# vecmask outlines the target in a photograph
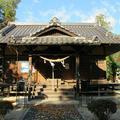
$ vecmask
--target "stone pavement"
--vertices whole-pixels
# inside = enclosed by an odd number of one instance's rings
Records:
[[[23,120],[83,120],[82,117],[74,105],[75,104],[41,104],[30,108],[26,115],[25,116]]]
[[[54,101],[49,99],[47,101],[47,99],[45,100],[32,100],[26,103],[28,104],[24,106],[22,105],[17,105],[18,107],[22,106],[21,108],[17,108],[17,107],[12,111],[5,116],[5,120],[28,120],[28,119],[31,120],[36,120],[36,119],[41,120],[46,120],[50,118],[49,115],[51,116],[50,120],[58,120],[60,120],[56,118],[54,119],[53,117],[56,114],[57,114],[56,111],[59,111],[59,115],[62,114],[64,118],[64,116],[68,117],[70,115],[67,114],[70,114],[73,112],[73,117],[76,117],[76,119],[75,120],[81,120],[83,120],[78,118],[82,118],[81,117],[74,105],[77,104],[79,104],[79,102],[75,100],[58,101]],[[44,110],[46,110],[46,112],[43,111],[42,113],[38,111],[42,109],[43,108],[49,108]],[[74,120],[72,117],[71,118],[70,120]],[[51,113],[47,113],[49,112],[47,111],[51,111]],[[34,116],[32,116],[34,113],[35,117],[34,119]],[[44,119],[39,117],[45,117]],[[55,111],[55,114],[54,115],[53,114]],[[68,111],[68,112],[69,113],[65,112]],[[64,114],[64,113],[68,113],[66,114]],[[52,114],[53,116],[52,117],[51,115]],[[45,105],[46,107],[43,106]],[[68,109],[70,110],[69,112]],[[67,119],[62,119],[65,120]],[[63,112],[64,110],[64,112],[63,114]],[[65,106],[67,107],[64,107]],[[25,107],[27,108],[24,108]],[[41,109],[38,109],[39,108]],[[37,111],[39,112],[36,112]],[[76,116],[75,115],[76,113]],[[24,118],[25,116],[25,119]]]
[[[10,112],[6,115],[4,119],[7,120],[23,120],[24,117],[28,110],[27,108],[20,108],[16,109]]]
[[[27,102],[27,108],[21,107],[23,108],[17,108],[13,111],[6,115],[5,120],[37,120],[59,120],[60,117],[60,120],[83,120],[82,115],[81,117],[82,113],[81,109],[86,108],[86,102],[90,100],[90,97],[87,98],[87,101],[85,96],[83,96],[81,100],[81,98],[78,98],[78,100],[66,100],[61,101],[55,100],[55,101],[48,99],[42,100],[38,99]],[[93,99],[97,99],[101,98],[110,99],[114,100],[116,103],[120,105],[120,96],[112,96],[114,97],[108,96],[98,96],[94,96]],[[86,117],[86,111],[85,113],[84,113]],[[13,100],[12,97],[11,100]],[[81,101],[82,99],[82,103]],[[85,111],[87,110],[83,110]]]

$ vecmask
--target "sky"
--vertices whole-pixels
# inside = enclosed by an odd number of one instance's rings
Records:
[[[103,14],[106,16],[106,20],[111,24],[111,31],[116,34],[120,34],[120,0],[21,0],[21,1],[18,6],[16,14],[16,22],[33,23],[48,23],[52,17],[57,17],[59,18],[61,22],[74,23],[82,23],[80,22],[87,23],[95,22],[95,16],[99,14]]]

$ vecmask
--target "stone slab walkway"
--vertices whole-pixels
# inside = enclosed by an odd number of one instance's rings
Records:
[[[29,109],[23,108],[18,108],[20,109],[16,109],[6,115],[4,119],[7,120],[23,120],[24,117],[28,110]]]
[[[25,116],[23,120],[83,120],[81,116],[75,106],[71,104],[72,105],[68,104],[65,105],[61,104],[42,104],[35,106],[29,109],[29,110]]]

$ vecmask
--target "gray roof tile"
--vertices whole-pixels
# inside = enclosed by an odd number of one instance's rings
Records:
[[[77,43],[81,44],[83,41],[81,43],[81,40],[76,40],[76,41],[72,38],[69,37],[69,41],[66,37],[63,36],[63,39],[62,37],[54,38],[49,36],[49,39],[45,37],[40,38],[37,42],[37,40],[27,40],[23,41],[22,38],[23,37],[30,36],[30,35],[35,33],[43,29],[49,25],[45,24],[47,25],[42,25],[43,24],[39,25],[12,25],[8,26],[0,31],[0,32],[2,36],[0,39],[0,43],[9,43],[10,41],[11,36],[15,36],[14,37],[17,43],[22,44],[24,43],[29,44],[68,44],[77,44]],[[85,40],[87,41],[88,38],[93,38],[93,36],[97,36],[100,43],[103,44],[120,44],[120,37],[116,39],[115,37],[111,36],[106,36],[106,33],[107,31],[101,27],[96,25],[96,24],[81,23],[79,24],[61,24],[64,28],[78,35],[78,36],[82,36],[86,38]],[[76,42],[77,41],[79,42]]]
[[[38,45],[36,44],[47,45],[52,45],[67,44],[96,44],[97,45],[101,43],[98,41],[96,41],[92,38],[88,39],[81,37],[77,37],[63,36],[44,36],[42,37],[25,37],[22,39],[21,40],[20,44],[27,44],[32,45],[30,44],[34,44]],[[16,42],[16,44],[19,44],[19,42]],[[11,42],[10,43],[11,45]]]

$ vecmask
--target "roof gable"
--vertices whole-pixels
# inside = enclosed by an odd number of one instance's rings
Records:
[[[57,26],[53,25],[52,26],[46,27],[39,31],[35,33],[34,33],[31,35],[29,36],[37,36],[35,37],[46,36],[51,35],[55,36],[60,35],[58,36],[63,35],[74,37],[77,36],[76,34],[60,26],[55,25]]]
[[[55,16],[49,23],[49,25],[38,31],[30,35],[31,36],[39,37],[42,36],[55,35],[53,36],[60,35],[58,36],[63,35],[74,37],[77,36],[79,36],[73,32],[72,32],[64,27],[62,26],[61,25],[61,24],[57,18]]]

